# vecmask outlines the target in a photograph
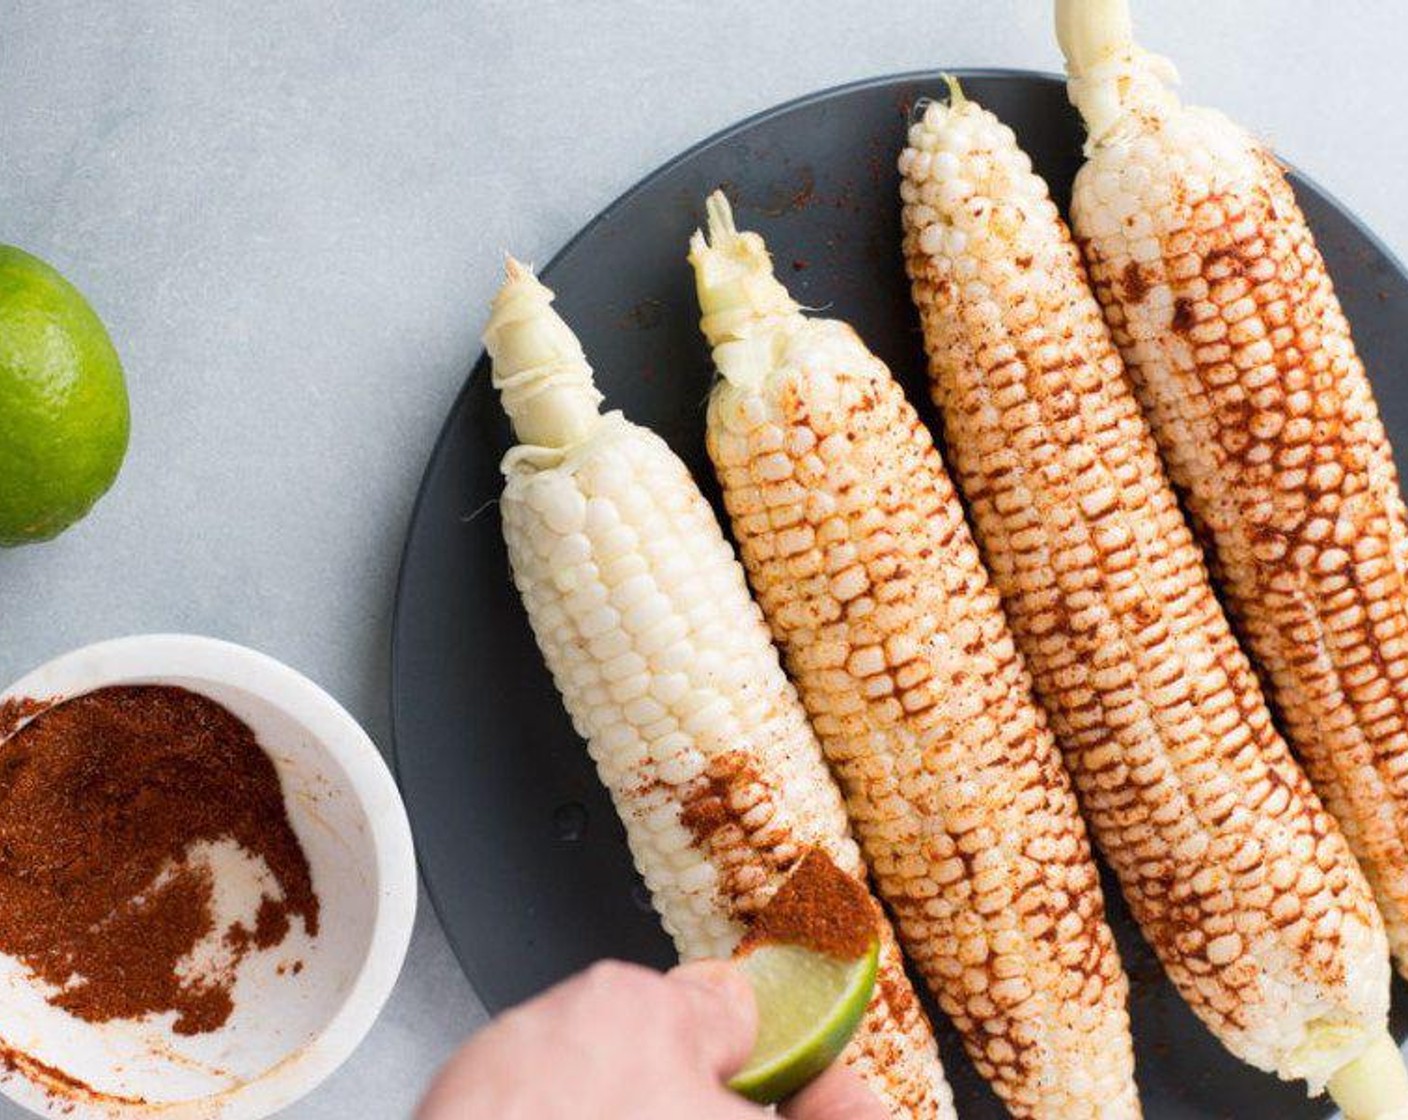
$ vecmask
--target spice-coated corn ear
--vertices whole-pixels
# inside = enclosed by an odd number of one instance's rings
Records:
[[[952,84],[951,103],[928,105],[901,159],[906,262],[924,329],[933,393],[945,419],[946,442],[984,554],[1101,848],[1116,870],[1134,915],[1185,999],[1234,1053],[1262,1069],[1309,1080],[1314,1091],[1386,1034],[1389,971],[1386,939],[1367,886],[1338,829],[1291,758],[1211,587],[1069,233],[1011,130]]]
[[[707,336],[722,376],[709,405],[708,444],[749,577],[845,793],[852,822],[880,893],[895,915],[902,943],[960,1032],[978,1068],[1017,1116],[1061,1120],[1139,1116],[1126,1005],[1127,985],[1105,917],[1098,879],[1071,789],[934,444],[889,372],[844,323],[806,318],[775,278],[761,237],[736,231],[722,194],[709,200],[709,237],[696,233],[691,252]]]
[[[809,851],[820,849],[851,874],[864,875],[841,800],[730,547],[685,467],[658,437],[614,412],[602,416],[590,369],[577,339],[551,308],[552,293],[512,260],[485,336],[502,402],[522,443],[505,456],[502,518],[512,569],[541,650],[623,820],[632,852],[666,928],[684,958],[728,957],[757,913]],[[954,1114],[932,1033],[909,983],[892,933],[885,925],[877,995],[846,1057],[898,1117],[947,1120]]]
[[[1070,63],[1070,94],[1090,125],[1089,159],[1075,185],[1072,217],[1108,320],[1129,367],[1172,476],[1211,551],[1221,589],[1242,637],[1268,680],[1273,703],[1305,770],[1341,826],[1375,890],[1400,971],[1408,976],[1408,522],[1396,470],[1366,375],[1324,264],[1282,169],[1264,147],[1218,112],[1182,106],[1169,88],[1170,66],[1135,48],[1125,0],[1062,3],[1058,25]]]

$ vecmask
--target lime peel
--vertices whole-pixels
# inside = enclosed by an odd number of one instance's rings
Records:
[[[22,250],[0,244],[0,548],[50,539],[84,516],[114,482],[126,452],[129,433],[129,404],[121,363],[104,326],[80,292],[52,267]]]
[[[827,1069],[842,1053],[864,1017],[876,984],[880,945],[877,938],[861,958],[845,961],[793,944],[759,944],[736,962],[754,990],[759,1012],[759,1032],[753,1051],[743,1069],[728,1082],[730,1089],[759,1104],[776,1104],[797,1092]]]

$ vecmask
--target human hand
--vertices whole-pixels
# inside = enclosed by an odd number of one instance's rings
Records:
[[[504,1015],[469,1041],[447,1065],[421,1105],[417,1120],[660,1120],[763,1120],[768,1114],[729,1091],[723,1083],[746,1062],[757,1032],[757,1015],[751,989],[743,976],[725,962],[708,961],[683,966],[664,976],[640,967],[612,962],[601,963]],[[888,1120],[888,1112],[853,1073],[837,1064],[780,1110],[790,1120]]]

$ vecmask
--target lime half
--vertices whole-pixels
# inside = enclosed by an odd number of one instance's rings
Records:
[[[844,961],[800,946],[785,944],[761,944],[736,961],[754,990],[759,1016],[759,1030],[753,1051],[743,1070],[730,1080],[729,1087],[743,1096],[760,1104],[774,1104],[794,1094],[830,1066],[846,1047],[864,1015],[875,986],[880,948],[876,940],[862,958]]]

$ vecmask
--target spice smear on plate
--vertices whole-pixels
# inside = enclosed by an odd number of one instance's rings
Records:
[[[103,1022],[175,1011],[174,1033],[192,1036],[221,1028],[232,1014],[236,968],[248,953],[282,944],[296,916],[311,937],[318,933],[320,908],[308,862],[288,819],[277,770],[249,727],[217,702],[184,689],[161,685],[105,688],[51,707],[0,744],[0,952],[16,957],[53,990],[49,1002],[88,1022]],[[252,895],[253,905],[231,896],[232,884]]]

